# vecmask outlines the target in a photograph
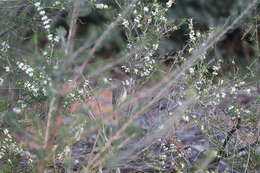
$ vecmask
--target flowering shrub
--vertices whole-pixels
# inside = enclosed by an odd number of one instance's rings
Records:
[[[3,135],[1,135],[0,150],[0,158],[1,160],[5,160],[3,164],[1,166],[1,171],[10,171],[10,170],[19,172],[20,171],[25,171],[25,168],[20,167],[19,163],[23,162],[27,162],[26,171],[31,171],[31,166],[33,161],[31,157],[32,157],[30,153],[27,151],[26,151],[20,146],[16,143],[15,139],[11,136],[9,131],[7,130],[9,129],[4,129],[3,131]]]
[[[159,172],[252,172],[258,169],[259,151],[259,78],[257,54],[259,51],[257,22],[259,15],[252,12],[257,5],[257,0],[253,0],[240,15],[235,16],[220,29],[214,25],[201,26],[212,22],[199,23],[198,19],[185,16],[177,19],[178,1],[171,0],[163,1],[156,0],[144,1],[105,1],[101,0],[81,1],[36,1],[31,2],[27,1],[24,6],[18,8],[16,2],[0,2],[2,6],[13,10],[4,10],[0,22],[0,131],[0,169],[24,172],[55,171],[100,172],[114,171]],[[241,64],[237,54],[241,54],[245,57],[247,64]],[[74,104],[82,105],[76,111],[72,110]],[[246,14],[248,18],[241,20]],[[13,23],[14,18],[17,24]]]

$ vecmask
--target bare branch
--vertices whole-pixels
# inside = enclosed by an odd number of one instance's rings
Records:
[[[76,31],[76,26],[77,28],[76,22],[77,24],[78,13],[80,5],[80,0],[75,0],[74,3],[74,8],[72,14],[72,21],[71,21],[69,33],[68,40],[66,53],[69,55],[71,55],[73,51],[74,47],[74,39]]]

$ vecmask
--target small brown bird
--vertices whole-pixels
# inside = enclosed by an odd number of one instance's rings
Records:
[[[115,87],[113,87],[112,92],[112,101],[113,109],[115,110],[119,108],[120,104],[121,104],[126,100],[127,96],[127,90],[126,86],[122,83],[119,83],[121,84]]]
[[[131,92],[134,82],[134,80],[130,78],[131,79],[127,79],[121,82],[116,86],[112,87],[112,99],[113,111],[115,116],[119,123],[122,123],[127,117],[129,112],[131,112],[132,105],[128,105],[123,107],[122,103],[124,103],[129,95],[131,94]]]
[[[91,111],[92,118],[101,120],[104,124],[109,125],[116,125],[122,120],[121,115],[120,104],[121,104],[126,100],[128,93],[130,84],[128,80],[127,82],[120,82],[117,86],[113,86],[105,89],[101,91],[96,95],[89,99],[84,100],[84,104],[78,102],[73,103],[71,106],[71,113],[75,113],[79,111],[84,105],[85,104],[88,105]]]

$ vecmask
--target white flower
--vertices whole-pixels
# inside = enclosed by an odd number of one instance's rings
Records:
[[[8,66],[6,66],[5,69],[6,72],[10,72],[10,67]]]
[[[28,81],[24,83],[24,86],[29,88],[31,85]]]
[[[59,42],[59,36],[55,36],[54,40],[55,42]]]
[[[0,78],[0,85],[1,87],[4,81],[4,79],[2,78]]]
[[[234,94],[236,90],[236,89],[237,88],[233,87],[231,88],[231,92],[229,93]]]
[[[8,129],[4,129],[4,134],[7,135],[9,134],[9,130]]]
[[[194,74],[195,70],[194,72],[194,68],[190,67],[192,68],[189,68],[189,70],[190,74]]]
[[[47,85],[48,81],[47,83],[47,80],[44,80],[43,83],[45,85]]]
[[[147,23],[148,24],[150,24],[152,22],[152,18],[148,18]]]
[[[218,74],[215,70],[212,74],[216,76],[218,75]]]
[[[45,25],[49,24],[49,20],[45,20],[43,23],[43,25]]]
[[[104,78],[103,79],[104,83],[108,83],[108,79],[106,77]]]
[[[202,60],[205,60],[206,58],[205,54],[204,56],[203,54],[201,57]]]
[[[45,25],[44,27],[45,29],[49,29],[50,27],[50,25]]]
[[[47,95],[47,91],[46,88],[43,88],[42,91],[43,91],[43,95],[47,96],[45,95]]]
[[[21,104],[21,107],[24,108],[28,105],[25,104]]]
[[[123,81],[122,80],[122,84],[126,86],[130,85],[130,82],[127,80]]]
[[[161,20],[165,22],[167,21],[167,18],[163,16],[161,16],[160,19]]]
[[[189,117],[187,116],[183,116],[182,119],[187,122],[189,121]]]
[[[122,22],[123,26],[128,27],[129,25],[129,24],[128,20],[124,19],[123,20],[123,24]]]
[[[39,6],[40,7],[37,7],[38,12],[39,11],[43,10],[43,8]]]
[[[70,151],[71,153],[71,150],[69,146],[66,146],[64,150],[64,151],[67,155]]]
[[[21,109],[16,107],[12,109],[14,110],[13,111],[18,114],[21,113]]]
[[[46,15],[41,18],[43,20],[41,21],[46,21],[48,18]]]
[[[151,59],[149,58],[151,57],[148,56],[144,57],[145,62],[146,61],[149,61]]]
[[[41,15],[45,15],[45,11],[43,10],[38,13]]]
[[[198,37],[200,37],[201,36],[200,32],[197,32],[196,35]]]
[[[221,68],[219,66],[213,66],[213,70],[217,71]]]
[[[49,34],[48,37],[49,40],[52,40],[53,38],[53,34]]]
[[[31,67],[28,67],[26,71],[26,73],[30,73],[34,71],[33,70]]]
[[[140,19],[138,15],[134,20],[134,22],[139,23],[140,21]]]
[[[79,92],[79,94],[83,95],[84,94],[84,90],[82,89],[81,89],[77,92]]]
[[[85,80],[83,86],[83,87],[87,87],[89,85],[89,81],[87,80]]]
[[[242,81],[238,84],[243,85],[246,83],[243,81]]]
[[[41,6],[40,5],[40,2],[36,2],[34,5],[37,7]]]
[[[35,94],[36,93],[38,92],[38,88],[33,87],[32,90]]]
[[[230,106],[229,106],[228,110],[231,110],[235,107],[232,105]]]
[[[150,11],[149,10],[149,8],[148,7],[144,7],[143,11],[144,10],[146,12]]]
[[[100,9],[104,9],[108,8],[108,5],[104,4],[96,4],[96,8]]]
[[[26,65],[24,65],[20,68],[24,71],[29,67]]]
[[[158,49],[159,44],[153,44],[153,49],[156,50]]]
[[[174,2],[174,0],[169,0],[166,4],[167,7],[170,8]]]
[[[18,67],[21,69],[23,67],[23,63],[21,63],[17,62]]]

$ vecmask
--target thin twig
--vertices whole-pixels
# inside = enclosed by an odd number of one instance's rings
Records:
[[[49,141],[51,128],[51,125],[53,117],[53,113],[55,110],[54,104],[55,102],[55,98],[53,98],[50,103],[50,107],[49,109],[47,123],[45,135],[44,142],[44,149],[47,149],[49,145]]]
[[[76,29],[77,25],[78,13],[80,5],[80,0],[75,0],[74,3],[73,7],[74,6],[72,14],[72,21],[71,21],[69,33],[68,40],[66,53],[69,55],[71,55],[73,51],[74,47],[74,39],[76,31],[77,27]]]

